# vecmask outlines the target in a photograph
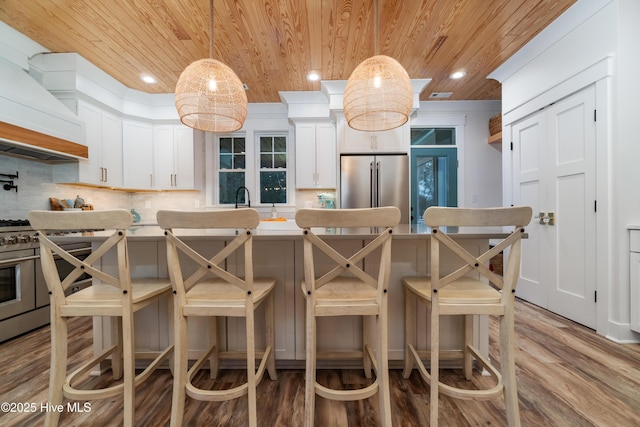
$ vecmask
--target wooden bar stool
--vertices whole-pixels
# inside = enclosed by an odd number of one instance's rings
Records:
[[[174,289],[174,338],[176,347],[171,422],[171,426],[181,426],[185,402],[185,394],[194,399],[206,401],[225,401],[248,395],[249,426],[257,426],[256,387],[261,382],[266,368],[272,381],[277,379],[274,351],[275,342],[274,323],[274,289],[276,280],[272,278],[255,278],[253,272],[252,229],[258,226],[260,219],[258,212],[250,207],[232,210],[187,212],[162,210],[157,213],[158,225],[166,231],[168,269]],[[247,382],[237,387],[221,390],[205,390],[192,385],[192,379],[206,361],[210,361],[211,379],[216,377],[220,358],[245,360],[247,368]],[[195,229],[202,230],[219,229],[236,230],[237,234],[218,252],[211,257],[206,257],[194,247],[193,242],[187,242],[176,234],[179,229]],[[243,317],[246,321],[246,352],[224,351],[220,348],[216,321],[217,317]],[[209,325],[210,347],[188,370],[188,337],[187,322],[189,317],[206,317],[211,319]],[[261,304],[265,305],[265,336],[266,347],[264,352],[255,352],[254,312]],[[236,253],[244,256],[244,267],[241,274],[236,275],[224,268],[226,260]],[[258,369],[255,368],[257,356],[261,358]]]
[[[135,376],[135,364],[134,313],[162,298],[171,297],[171,287],[169,279],[131,279],[126,235],[126,231],[133,223],[132,215],[124,209],[101,211],[64,212],[32,211],[29,215],[30,225],[38,231],[42,269],[50,295],[51,317],[51,360],[48,402],[53,405],[62,404],[63,396],[75,400],[102,399],[122,394],[124,402],[124,426],[134,426],[135,390],[158,366],[173,351],[173,345],[160,352],[144,352],[143,358],[154,358],[143,372]],[[69,318],[79,316],[106,316],[116,319],[112,324],[114,345],[82,365],[66,377],[69,342],[67,323]],[[113,230],[112,234],[85,259],[78,259],[72,252],[64,250],[47,236],[46,231],[96,230],[98,229]],[[107,359],[110,355],[113,380],[124,379],[117,384],[103,389],[83,390],[76,388],[77,377],[90,371],[92,367]],[[82,274],[89,274],[93,279],[92,285],[72,294],[69,289]],[[117,265],[115,273],[109,273],[97,266],[110,264],[103,257],[116,251]],[[59,411],[47,411],[44,425],[54,426],[58,423]],[[72,271],[62,278],[56,258],[64,260],[73,267]]]
[[[315,395],[334,400],[347,401],[366,399],[378,393],[382,425],[391,426],[391,409],[388,374],[387,313],[388,285],[391,260],[392,228],[400,222],[400,210],[395,207],[362,209],[299,209],[295,217],[297,225],[304,230],[304,277],[302,288],[306,301],[306,359],[305,426],[313,426],[315,416]],[[346,355],[335,351],[325,357],[341,359],[354,356],[363,360],[366,376],[370,379],[372,364],[376,375],[375,381],[369,386],[356,390],[337,390],[326,387],[316,382],[316,360],[318,356],[316,349],[316,318],[327,316],[363,316],[363,345],[361,351],[351,352]],[[313,227],[332,228],[347,228],[366,227],[369,234],[374,227],[375,238],[351,255],[344,256],[331,245],[331,240],[323,238],[314,233]],[[316,273],[318,258],[316,254],[332,261],[331,266],[320,273]],[[364,259],[373,260],[371,265],[379,265],[374,275],[363,269]],[[371,347],[369,328],[374,329],[377,342],[375,348]]]
[[[521,253],[521,239],[524,233],[524,228],[531,220],[532,211],[530,207],[486,208],[474,209],[431,207],[424,212],[424,221],[431,229],[431,275],[427,277],[406,277],[402,279],[405,292],[405,352],[403,377],[408,379],[415,364],[424,380],[430,384],[430,426],[436,426],[438,422],[438,396],[440,392],[455,398],[484,400],[504,395],[509,426],[520,426],[515,372],[514,343],[514,310],[515,288],[519,273]],[[458,360],[463,359],[463,366],[466,379],[471,380],[473,359],[479,362],[495,379],[496,385],[486,390],[456,388],[439,381],[439,360],[445,358],[439,347],[439,316],[464,315],[464,347]],[[472,345],[473,315],[492,315],[500,317],[500,372]],[[484,227],[511,227],[507,237],[479,256],[472,254],[461,246],[444,231],[444,227],[473,227],[475,231]],[[430,310],[430,351],[420,351],[416,349],[416,301],[425,304]],[[446,268],[441,262],[440,253],[443,248],[452,251],[465,265],[446,275],[442,270]],[[503,278],[490,271],[488,264],[490,258],[509,248],[509,255]],[[430,373],[424,366],[422,358],[431,358]],[[457,356],[449,354],[453,359]]]

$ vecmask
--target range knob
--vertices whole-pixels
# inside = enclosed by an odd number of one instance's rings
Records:
[[[0,237],[0,246],[4,246],[8,244],[7,239],[6,237]]]
[[[27,235],[21,235],[17,237],[19,238],[18,239],[19,243],[29,243],[31,240],[31,236]]]
[[[6,244],[10,245],[13,244],[17,244],[18,242],[18,236],[14,236],[16,235],[7,237],[6,242]]]

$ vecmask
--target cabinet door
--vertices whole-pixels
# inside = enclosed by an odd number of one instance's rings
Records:
[[[112,186],[122,186],[123,180],[123,160],[122,156],[123,150],[122,142],[123,138],[122,131],[122,119],[103,110],[101,117],[100,161],[103,169],[103,183]]]
[[[78,101],[78,116],[85,123],[86,141],[89,157],[87,161],[81,160],[79,164],[79,182],[102,185],[122,186],[122,123],[120,118],[86,102]]]
[[[183,125],[177,125],[174,129],[174,142],[175,146],[174,151],[175,155],[174,164],[174,188],[181,189],[193,189],[195,185],[194,180],[194,151],[193,130]]]
[[[143,189],[150,189],[153,185],[153,130],[152,125],[141,122],[126,120],[123,123],[123,185],[128,188]]]
[[[410,143],[410,132],[409,123],[397,128],[385,131],[375,132],[367,132],[357,130],[350,128],[343,117],[340,121],[339,131],[341,152],[403,152],[408,150]]]
[[[169,189],[173,188],[174,161],[174,147],[173,126],[169,125],[153,126],[153,143],[154,149],[153,153],[154,161],[154,188],[159,189]]]
[[[296,187],[300,189],[332,188],[336,188],[336,145],[335,128],[333,124],[329,123],[322,123],[318,124],[310,123],[306,123],[296,125]]]
[[[88,148],[88,159],[79,161],[79,174],[78,181],[93,184],[102,184],[102,172],[100,162],[101,117],[101,110],[95,106],[79,101],[77,112],[79,118],[84,122],[85,130],[85,142]]]
[[[194,189],[194,158],[193,135],[192,129],[182,125],[159,125],[154,127],[153,132],[154,160],[154,188],[159,189]]]
[[[336,138],[335,125],[328,123],[316,125],[315,140],[316,170],[316,187],[321,188],[336,188],[336,167],[338,160],[336,154]]]
[[[297,124],[295,132],[296,138],[295,142],[296,158],[296,187],[300,189],[311,189],[316,188],[316,162],[315,141],[316,137],[315,132],[315,125],[310,123]]]

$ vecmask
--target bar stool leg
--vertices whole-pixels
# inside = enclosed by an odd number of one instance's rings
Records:
[[[51,333],[52,337],[51,342],[52,347],[51,352],[50,379],[48,397],[48,402],[52,405],[58,405],[62,404],[63,398],[63,385],[65,381],[67,364],[67,351],[68,353],[67,343],[68,335],[67,318],[62,318],[57,315],[53,304],[52,303],[51,328]],[[59,420],[60,412],[56,411],[47,411],[45,417],[45,426],[56,426]]]
[[[473,325],[474,315],[464,315],[464,330],[465,340],[463,352],[464,358],[464,375],[467,380],[472,380],[473,360],[473,355],[469,349],[473,344]]]
[[[266,334],[266,345],[271,348],[267,362],[267,370],[271,380],[277,380],[277,374],[275,364],[275,309],[273,292],[271,292],[267,299],[265,308]]]
[[[135,393],[135,354],[133,334],[134,326],[133,316],[127,316],[122,323],[122,336],[123,345],[122,349],[125,356],[123,363],[124,367],[124,390],[123,394],[124,404],[124,427],[133,427],[134,423]]]
[[[504,315],[500,321],[501,347],[500,346],[501,370],[503,376],[505,405],[508,425],[511,427],[520,427],[520,422],[518,400],[516,381],[515,361],[514,346],[514,319],[513,304],[511,304]]]
[[[371,359],[368,354],[367,349],[371,347],[371,342],[372,324],[376,320],[371,316],[362,316],[363,328],[363,339],[362,337],[363,343],[362,347],[363,351],[363,355],[362,359],[363,363],[365,377],[369,379],[372,378],[372,364]]]
[[[438,309],[434,307],[437,302],[437,298],[436,297],[431,306],[431,335],[430,339],[431,345],[431,370],[430,374],[431,378],[430,389],[430,426],[435,427],[438,425],[438,409],[439,387],[439,322]]]
[[[310,427],[314,426],[315,408],[316,359],[316,320],[313,312],[313,308],[310,303],[310,298],[307,298],[308,303],[306,309],[306,328],[307,332],[306,337],[306,367],[305,390],[305,426]]]
[[[247,303],[246,318],[246,336],[247,340],[246,345],[247,369],[247,380],[248,388],[247,392],[248,396],[248,404],[249,426],[253,427],[257,427],[256,384],[255,356],[254,321],[254,311],[253,306]]]
[[[209,360],[210,370],[210,379],[216,379],[218,374],[219,364],[219,348],[218,321],[218,317],[213,316],[208,319],[209,325],[208,324],[209,340],[209,348],[215,345],[215,349],[211,355]]]
[[[180,310],[176,308],[174,311],[174,328],[176,328],[174,358],[174,375],[173,379],[174,383],[173,389],[170,426],[181,426],[184,412],[186,387],[188,372],[188,338],[187,319],[180,314]]]
[[[413,359],[413,355],[409,347],[410,345],[415,346],[416,344],[416,299],[414,294],[408,290],[406,286],[404,286],[405,302],[405,344],[404,361],[403,378],[408,379],[414,366]]]
[[[376,319],[378,335],[378,344],[377,361],[378,371],[376,372],[378,384],[378,391],[381,422],[383,426],[392,426],[391,413],[391,405],[389,385],[388,356],[388,326],[384,316],[377,315]]]

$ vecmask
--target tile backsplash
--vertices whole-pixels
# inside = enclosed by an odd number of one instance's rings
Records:
[[[45,163],[32,160],[25,160],[4,155],[0,155],[0,174],[18,174],[18,178],[13,180],[19,189],[6,191],[0,186],[0,218],[5,219],[26,219],[29,211],[35,209],[49,209],[49,203],[48,198],[49,190],[44,186],[52,181],[52,165]],[[1,180],[6,178],[0,177]]]
[[[196,205],[204,206],[204,198],[199,191],[179,192],[159,192],[133,193],[78,185],[62,184],[53,183],[54,165],[49,163],[30,160],[0,154],[0,174],[18,174],[18,178],[13,180],[19,191],[5,191],[0,185],[0,218],[9,219],[26,219],[29,211],[36,209],[49,210],[50,206],[49,197],[60,199],[74,199],[79,196],[96,209],[128,209],[134,208],[141,216],[141,222],[155,222],[155,212],[160,209],[195,209]]]

